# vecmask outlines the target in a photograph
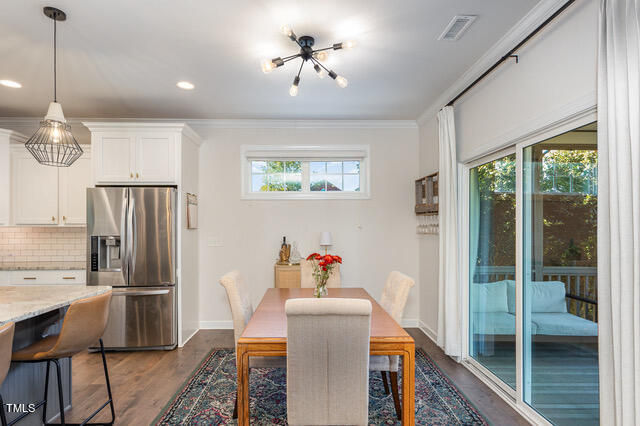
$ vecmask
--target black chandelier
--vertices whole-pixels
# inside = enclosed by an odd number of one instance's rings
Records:
[[[320,78],[324,78],[324,71],[330,77],[335,80],[338,86],[345,88],[348,83],[347,79],[326,68],[321,62],[327,59],[327,50],[337,50],[354,47],[354,43],[350,41],[340,43],[336,43],[329,47],[318,49],[313,49],[315,41],[313,37],[309,36],[302,36],[298,38],[289,26],[283,26],[280,31],[288,37],[300,47],[299,53],[283,58],[279,57],[269,60],[262,61],[262,69],[264,73],[268,73],[294,59],[301,58],[300,68],[294,79],[289,91],[290,96],[297,96],[301,70],[307,61],[311,62],[316,73]]]
[[[61,105],[57,101],[57,55],[56,48],[57,34],[56,27],[57,21],[66,21],[66,13],[54,7],[44,7],[43,11],[46,16],[53,20],[53,69],[54,91],[53,102],[50,102],[47,114],[37,130],[25,144],[26,148],[40,164],[61,167],[68,167],[72,164],[82,155],[83,151],[72,134],[70,125],[66,122]]]

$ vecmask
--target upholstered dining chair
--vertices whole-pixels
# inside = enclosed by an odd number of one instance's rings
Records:
[[[308,298],[288,299],[284,305],[287,318],[287,413],[288,423],[294,425],[368,425],[368,395],[370,327],[372,306],[370,300],[360,299],[326,298],[320,299]]]
[[[308,261],[303,258],[300,262],[301,284],[301,288],[313,288],[316,286],[315,281],[312,274],[313,272],[313,266],[312,261]],[[340,264],[336,264],[333,269],[331,274],[327,282],[327,288],[341,288]]]
[[[380,300],[380,304],[395,321],[401,324],[404,310],[409,293],[411,288],[415,285],[415,281],[410,277],[397,271],[392,271],[388,277]],[[398,380],[399,356],[395,355],[379,355],[370,357],[370,371],[379,371],[382,377],[385,391],[388,395],[389,391],[389,384],[387,380],[388,374],[395,408],[398,419],[401,419],[401,407],[398,389]]]
[[[235,340],[234,352],[236,349],[237,343],[253,314],[253,308],[248,290],[242,276],[239,271],[234,270],[221,277],[219,281],[226,291],[231,311],[234,329],[234,342]],[[286,368],[286,357],[268,357],[250,357],[250,368]],[[233,419],[237,418],[237,392],[234,406]]]
[[[15,327],[13,321],[0,327],[0,386],[1,386],[8,373],[10,367],[13,341]],[[3,426],[7,426],[7,421],[2,397],[0,394],[0,424]]]

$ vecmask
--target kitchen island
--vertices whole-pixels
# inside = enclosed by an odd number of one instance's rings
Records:
[[[0,286],[0,325],[10,322],[15,322],[15,334],[13,344],[13,351],[26,347],[44,336],[58,333],[68,306],[74,301],[102,294],[110,290],[109,286],[57,285],[19,285],[17,286]],[[18,416],[22,410],[29,410],[29,404],[36,403],[43,398],[46,369],[46,363],[13,363],[0,391],[6,404],[16,404],[5,406],[8,421]],[[49,379],[49,402],[47,406],[47,419],[51,420],[59,413],[56,385],[55,369],[52,369]],[[61,359],[65,405],[71,406],[71,359]],[[42,414],[39,412],[22,420],[19,425],[41,425]]]

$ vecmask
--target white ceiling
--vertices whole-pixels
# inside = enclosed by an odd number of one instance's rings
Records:
[[[0,5],[0,78],[22,82],[22,89],[0,88],[0,116],[43,116],[52,95],[52,22],[42,14],[42,7],[49,4],[67,12],[68,20],[58,25],[58,97],[67,116],[111,118],[172,118],[385,119],[415,119],[450,85],[536,4],[538,0],[318,0],[314,1],[258,0],[107,1],[57,0],[49,2],[26,0],[1,0]],[[357,41],[353,50],[332,51],[326,65],[349,80],[349,86],[342,90],[330,79],[319,80],[308,63],[302,71],[299,95],[293,98],[288,95],[288,89],[297,71],[297,63],[290,63],[265,76],[260,69],[261,59],[297,53],[296,45],[278,32],[283,23],[289,23],[297,34],[314,36],[318,47],[349,39]],[[479,17],[458,42],[437,41],[438,36],[455,14],[471,14]],[[182,91],[174,85],[179,80],[187,80],[197,85],[194,91]]]

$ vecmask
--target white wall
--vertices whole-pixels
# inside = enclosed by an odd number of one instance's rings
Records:
[[[518,140],[590,105],[595,105],[597,43],[598,25],[597,20],[598,0],[584,0],[575,3],[553,23],[519,51],[519,64],[509,61],[501,66],[455,104],[455,113],[458,160],[463,163],[514,143]],[[438,239],[432,236],[420,236],[420,318],[427,331],[437,331],[437,313]],[[433,116],[420,125],[420,175],[437,170],[438,142],[437,119]]]
[[[268,287],[273,287],[273,268],[283,235],[290,242],[297,242],[302,255],[319,250],[317,243],[320,231],[332,231],[334,244],[330,251],[343,256],[342,277],[344,286],[363,287],[376,298],[380,296],[387,274],[396,269],[418,279],[418,241],[415,232],[413,181],[418,173],[418,128],[275,128],[203,129],[193,126],[205,141],[200,150],[200,188],[199,199],[200,235],[200,318],[202,327],[232,326],[226,295],[218,280],[226,272],[237,268],[243,273],[251,290],[254,308]],[[320,145],[325,144],[370,144],[371,200],[240,200],[240,147],[244,144]],[[418,290],[417,285],[412,292],[404,316],[415,324],[418,317]],[[210,240],[221,240],[222,247],[209,247]]]
[[[582,0],[573,4],[553,23],[518,52],[519,64],[509,60],[455,104],[455,112],[458,160],[464,162],[509,143],[513,140],[548,124],[570,105],[583,102],[595,104],[597,79],[598,0]]]
[[[438,293],[438,278],[439,234],[419,234],[419,269],[420,301],[419,312],[420,326],[430,337],[435,338],[437,331]],[[436,172],[439,166],[438,124],[435,116],[419,127],[419,176],[424,176]]]

